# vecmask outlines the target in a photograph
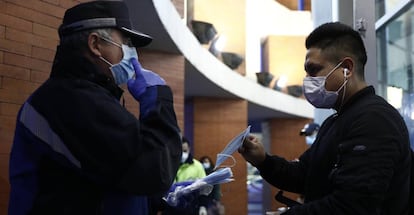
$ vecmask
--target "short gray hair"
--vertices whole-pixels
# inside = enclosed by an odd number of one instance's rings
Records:
[[[70,47],[75,50],[79,51],[83,51],[87,50],[88,46],[88,38],[91,33],[96,33],[101,37],[112,40],[112,38],[111,34],[113,29],[111,28],[104,28],[102,29],[92,29],[78,32],[68,35],[64,36],[60,38],[60,45],[66,47]]]

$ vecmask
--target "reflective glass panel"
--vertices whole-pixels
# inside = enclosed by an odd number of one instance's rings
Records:
[[[412,148],[414,148],[414,73],[413,69],[414,57],[414,38],[413,34],[414,30],[414,6],[412,4],[399,16],[389,22],[380,29],[378,29],[376,34],[377,38],[377,51],[378,85],[377,92],[389,101],[392,105],[398,109],[406,122],[409,130]]]
[[[403,0],[377,0],[375,1],[375,5],[376,13],[375,11],[376,20],[377,20],[383,16],[384,14],[389,12],[396,8],[396,4],[397,5]]]

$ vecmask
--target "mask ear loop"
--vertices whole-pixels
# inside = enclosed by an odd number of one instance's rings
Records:
[[[119,44],[115,42],[110,39],[100,36],[99,35],[100,38],[107,42],[112,44],[113,45],[118,46],[116,47],[122,48],[122,45]]]
[[[342,98],[341,99],[341,103],[338,111],[339,113],[342,108],[344,101],[346,91],[346,87],[348,80],[347,75],[346,77],[347,73],[346,74],[347,70],[345,67],[344,72],[344,83],[342,87],[340,88],[343,88]]]
[[[110,65],[111,68],[113,65],[114,64],[112,64],[107,60],[101,56],[99,56],[100,59],[109,65]]]
[[[229,157],[233,160],[233,164],[231,165],[225,166],[227,165],[221,165],[215,168],[216,169],[220,168],[224,168],[228,167],[231,168],[235,166],[236,165],[236,161],[234,157],[230,155],[226,154],[222,154],[220,153],[218,154],[217,155],[217,156],[221,155],[222,156]]]

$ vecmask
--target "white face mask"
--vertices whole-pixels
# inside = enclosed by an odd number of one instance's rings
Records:
[[[206,162],[202,163],[202,164],[204,168],[205,169],[209,169],[211,166],[211,164]]]
[[[345,76],[345,80],[341,87],[336,91],[327,91],[325,87],[325,83],[327,78],[342,64],[342,61],[334,67],[326,76],[309,77],[305,77],[303,81],[303,86],[304,94],[306,98],[311,104],[317,108],[333,108],[337,100],[339,92],[346,84],[348,80],[347,80]]]
[[[187,160],[189,156],[189,152],[182,152],[181,164],[182,163],[183,163]]]
[[[306,136],[305,140],[306,138],[306,144],[309,145],[313,144],[316,138],[316,132],[315,134],[308,136]]]
[[[100,59],[110,65],[110,69],[114,78],[116,84],[119,85],[126,83],[127,83],[128,80],[132,79],[135,74],[135,71],[133,66],[131,62],[129,61],[133,58],[138,59],[138,55],[136,51],[135,47],[131,47],[127,45],[123,44],[121,45],[114,42],[106,38],[102,37],[100,37],[104,40],[112,44],[121,48],[123,52],[123,56],[122,60],[118,63],[116,64],[112,64],[104,58],[100,56]]]

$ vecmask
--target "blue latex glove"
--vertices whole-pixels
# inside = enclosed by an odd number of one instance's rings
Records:
[[[131,94],[135,99],[139,101],[143,98],[141,97],[145,92],[147,87],[149,87],[157,85],[165,85],[165,81],[157,74],[151,71],[142,68],[140,64],[137,59],[133,58],[132,57],[131,62],[135,71],[135,79],[130,79],[127,83],[128,89]]]
[[[168,205],[172,206],[174,208],[184,209],[193,206],[194,202],[198,197],[200,195],[198,191],[190,192],[186,192],[186,194],[178,195],[171,195],[177,191],[189,186],[194,183],[193,179],[188,181],[176,182],[170,187],[168,195],[164,198]]]

